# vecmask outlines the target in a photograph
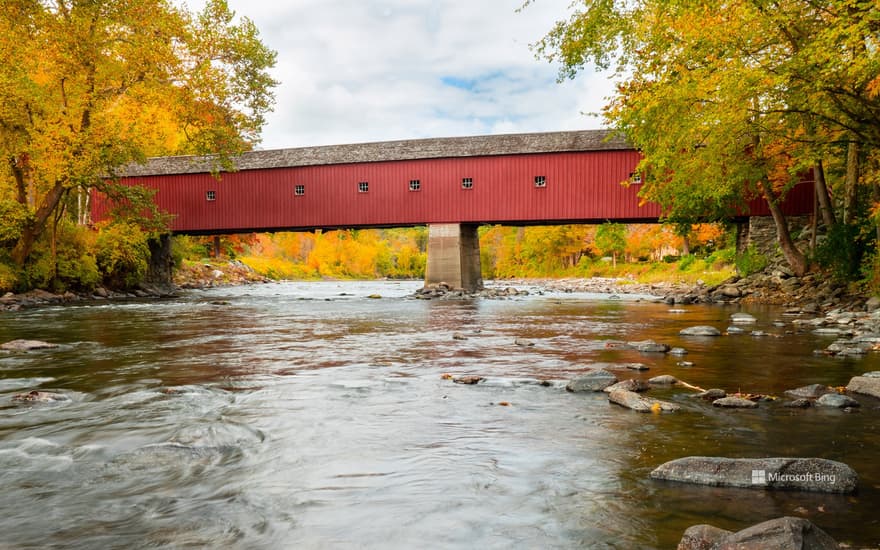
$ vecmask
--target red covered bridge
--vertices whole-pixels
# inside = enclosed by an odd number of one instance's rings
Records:
[[[122,180],[156,189],[157,206],[174,216],[172,231],[187,234],[223,234],[247,232],[430,225],[428,282],[446,281],[453,285],[471,289],[481,285],[476,227],[480,224],[539,224],[623,222],[656,222],[661,213],[657,204],[640,204],[638,179],[632,176],[640,155],[621,139],[602,130],[427,139],[248,152],[235,159],[236,171],[211,175],[214,159],[198,157],[168,157],[151,159],[144,165],[130,168]],[[793,191],[784,208],[789,213],[812,212],[812,186],[804,185]],[[93,201],[93,219],[104,217],[106,203]],[[767,215],[766,205],[756,200],[751,206],[751,215]],[[630,179],[634,185],[620,185]]]

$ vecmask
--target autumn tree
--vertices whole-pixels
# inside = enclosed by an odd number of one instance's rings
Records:
[[[618,223],[605,223],[598,227],[595,236],[595,244],[601,253],[611,255],[613,264],[616,267],[617,256],[625,252],[627,244],[626,233],[626,225]]]
[[[575,11],[569,19],[559,22],[537,46],[538,52],[562,64],[561,77],[574,77],[588,62],[615,72],[621,84],[604,112],[608,121],[623,132],[644,155],[639,170],[645,174],[642,197],[661,204],[669,220],[678,224],[721,219],[745,209],[747,200],[755,195],[765,197],[775,221],[779,245],[795,273],[806,271],[806,259],[793,243],[779,204],[804,169],[825,176],[823,166],[846,155],[846,179],[841,184],[844,212],[855,210],[860,161],[875,162],[880,114],[880,50],[877,39],[880,23],[876,2],[858,0],[740,0],[719,5],[680,0],[587,0],[573,4]],[[816,177],[820,204],[829,205],[825,177]],[[822,206],[826,224],[835,222],[829,206]]]
[[[0,5],[0,152],[7,170],[0,178],[0,234],[15,263],[24,264],[48,223],[71,203],[81,208],[76,217],[82,221],[83,198],[94,188],[119,196],[124,188],[112,184],[112,176],[126,165],[159,154],[214,154],[219,162],[254,145],[273,101],[272,88],[276,84],[267,71],[275,64],[275,53],[261,43],[256,27],[245,17],[237,21],[224,0],[209,0],[203,11],[195,15],[166,0],[4,0]],[[149,204],[146,197],[129,190],[126,199],[143,201],[128,205],[131,212]]]

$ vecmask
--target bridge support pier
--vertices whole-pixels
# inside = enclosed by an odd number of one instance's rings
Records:
[[[469,224],[430,224],[429,229],[427,251],[427,261],[425,283],[426,287],[443,283],[455,288],[473,292],[484,288],[481,273],[478,226]]]

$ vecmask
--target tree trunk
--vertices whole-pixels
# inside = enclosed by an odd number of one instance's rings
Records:
[[[847,150],[846,175],[845,180],[844,206],[843,223],[848,225],[854,221],[857,192],[857,187],[860,176],[859,171],[859,144],[855,141],[850,141]]]
[[[826,227],[832,227],[836,222],[835,215],[830,199],[826,182],[823,163],[820,159],[813,168],[814,176],[814,183],[816,196],[818,200],[823,222]]]
[[[56,182],[55,186],[46,194],[42,203],[36,213],[33,221],[24,228],[22,234],[13,250],[11,255],[14,262],[19,266],[23,266],[30,254],[35,243],[45,229],[47,221],[54,212],[63,197],[66,190],[64,186],[61,182]]]
[[[792,271],[799,277],[804,275],[807,271],[806,258],[797,248],[794,244],[792,240],[785,216],[780,207],[767,179],[763,178],[760,183],[762,192],[767,203],[775,224],[777,232],[777,240],[784,255]]]
[[[682,236],[682,240],[683,256],[687,256],[691,254],[690,245],[688,237],[688,235],[684,235]]]

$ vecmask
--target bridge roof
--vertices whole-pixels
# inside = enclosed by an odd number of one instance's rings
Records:
[[[571,131],[436,138],[308,147],[246,152],[231,159],[238,170],[248,170],[391,161],[565,152],[628,150],[633,149],[620,135],[608,130]],[[207,173],[217,166],[217,157],[177,156],[152,158],[144,164],[128,166],[120,175],[130,177],[161,175]]]

